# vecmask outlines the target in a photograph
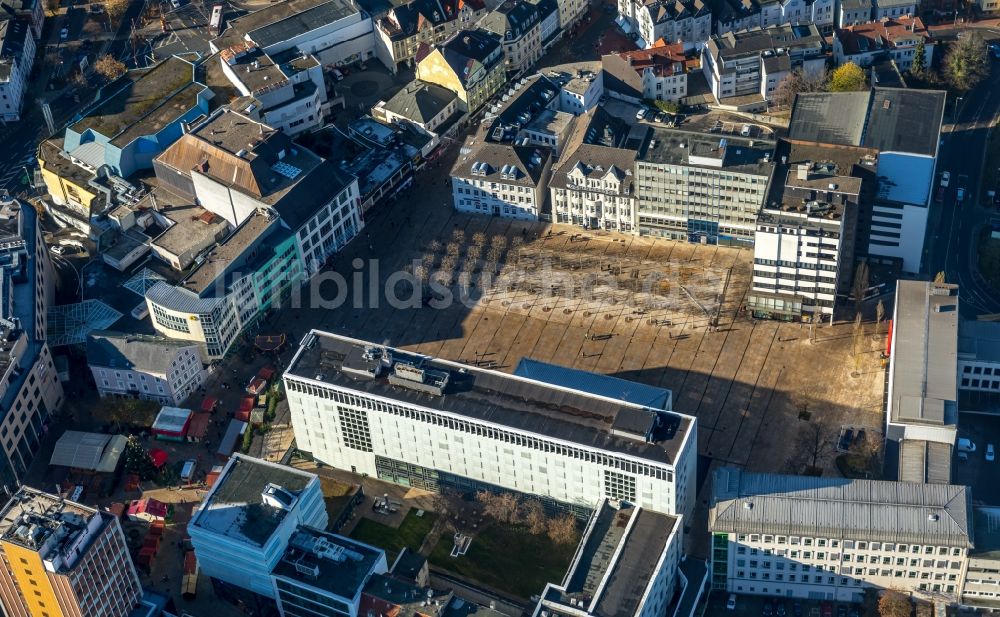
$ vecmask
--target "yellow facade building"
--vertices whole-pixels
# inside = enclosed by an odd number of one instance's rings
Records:
[[[0,602],[7,617],[126,617],[139,603],[142,597],[142,588],[118,519],[112,515],[23,486],[9,501],[0,514]]]
[[[503,51],[497,36],[484,30],[462,30],[440,46],[423,49],[417,56],[416,78],[439,85],[457,94],[461,111],[472,113],[481,107],[503,87],[506,81]]]

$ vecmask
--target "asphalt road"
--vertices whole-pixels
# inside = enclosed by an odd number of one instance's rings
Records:
[[[984,184],[981,178],[988,136],[1000,113],[1000,62],[994,61],[993,71],[990,77],[965,96],[958,106],[958,122],[950,126],[952,131],[944,133],[939,155],[938,173],[933,190],[938,191],[940,172],[951,171],[951,179],[942,202],[932,203],[928,226],[928,235],[924,270],[932,275],[944,270],[947,281],[960,284],[961,311],[966,318],[981,314],[1000,313],[1000,294],[993,290],[978,273],[976,265],[976,248],[979,230],[998,214],[990,208],[978,206],[984,193],[993,187],[988,185],[991,178],[995,181],[997,176],[991,173]],[[962,203],[956,203],[957,188],[966,189],[966,197]],[[948,120],[954,112],[955,100],[949,100],[945,113]]]

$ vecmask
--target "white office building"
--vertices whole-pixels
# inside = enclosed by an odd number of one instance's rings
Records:
[[[551,506],[587,513],[604,498],[623,500],[652,511],[674,515],[687,514],[693,506],[697,446],[696,425],[692,417],[643,404],[647,397],[628,398],[628,393],[649,387],[617,379],[599,395],[583,389],[603,378],[587,373],[557,382],[492,371],[314,330],[307,335],[283,376],[298,448],[321,462],[341,469],[423,489],[436,490],[442,487],[504,489],[536,496]]]
[[[936,170],[941,128],[946,97],[943,91],[916,90],[879,87],[863,92],[819,93],[799,94],[793,106],[788,137],[794,141],[867,148],[877,179],[877,191],[873,208],[858,222],[867,237],[867,250],[859,244],[859,255],[871,262],[899,268],[904,273],[920,273],[930,203]]]
[[[957,600],[963,586],[969,550],[973,547],[971,492],[965,486],[861,480],[753,473],[734,468],[719,468],[714,475],[708,527],[712,534],[713,588],[733,593],[861,603],[866,590],[895,589],[927,599]]]

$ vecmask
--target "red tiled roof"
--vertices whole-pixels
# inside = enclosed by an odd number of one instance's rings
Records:
[[[926,42],[931,42],[931,37],[923,23],[919,17],[902,16],[897,18],[884,18],[879,21],[845,27],[837,30],[836,35],[846,55],[851,55],[895,48],[898,42],[922,38]]]
[[[677,73],[690,71],[696,69],[701,65],[698,58],[685,52],[683,44],[668,44],[661,38],[651,48],[620,53],[620,57],[626,60],[641,75],[646,68],[651,68],[657,77],[668,77]]]

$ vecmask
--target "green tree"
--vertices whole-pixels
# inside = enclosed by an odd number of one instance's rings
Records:
[[[926,63],[926,53],[924,41],[920,39],[917,44],[914,51],[914,58],[910,68],[910,73],[915,76],[919,77],[923,75],[927,68]]]
[[[127,440],[123,453],[125,461],[124,466],[125,473],[137,474],[141,480],[146,481],[151,480],[157,477],[158,472],[148,451],[142,446],[137,437],[131,435]]]
[[[857,91],[865,89],[867,85],[866,75],[863,69],[853,62],[847,62],[834,70],[831,74],[827,89],[831,92],[844,92]]]
[[[968,32],[964,37],[952,44],[944,60],[944,74],[950,85],[959,90],[967,91],[974,87],[988,75],[989,69],[985,46],[980,35],[975,32]]]

